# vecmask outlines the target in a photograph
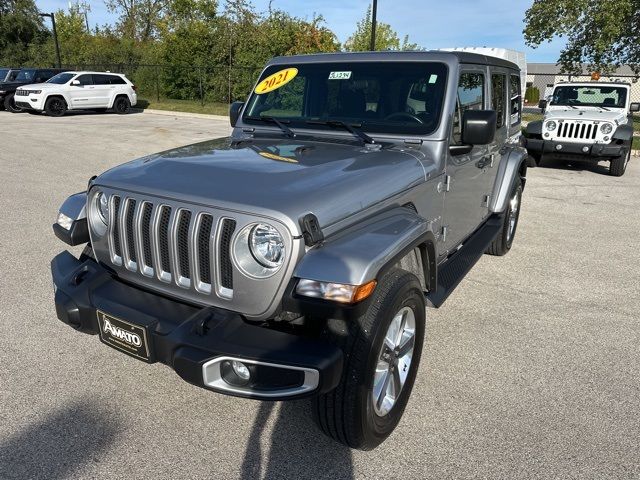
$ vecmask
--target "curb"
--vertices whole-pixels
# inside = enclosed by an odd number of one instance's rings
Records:
[[[229,117],[220,115],[206,114],[186,112],[165,110],[145,109],[141,113],[148,114],[152,114],[169,116],[180,117],[184,117],[201,118],[208,119],[225,121],[229,122]]]

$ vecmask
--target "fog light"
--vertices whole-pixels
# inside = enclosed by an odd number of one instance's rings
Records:
[[[234,386],[244,386],[248,384],[251,379],[251,371],[249,367],[242,362],[234,360],[224,360],[220,366],[222,379],[228,384]]]
[[[585,146],[582,149],[583,152],[586,153],[589,151],[589,147]]]
[[[609,138],[611,137],[606,136],[602,139],[605,141],[609,141]]]
[[[548,132],[544,134],[545,138],[549,138],[550,136],[550,135]]]

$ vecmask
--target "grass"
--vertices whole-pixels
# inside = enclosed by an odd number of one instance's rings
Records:
[[[202,105],[200,101],[196,100],[183,100],[165,99],[161,98],[158,102],[155,98],[142,96],[138,98],[137,108],[162,110],[195,113],[221,115],[228,116],[229,110],[229,106],[227,103],[209,102]]]

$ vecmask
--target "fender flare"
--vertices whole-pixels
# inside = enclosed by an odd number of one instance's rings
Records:
[[[396,264],[407,254],[417,248],[421,251],[424,278],[427,289],[435,288],[437,277],[435,237],[431,229],[431,223],[409,208],[403,207],[394,207],[359,223],[340,233],[308,251],[296,266],[293,277],[328,282],[355,285],[360,285],[379,278]]]
[[[631,141],[633,137],[633,127],[628,124],[624,124],[618,126],[613,135],[612,138],[613,141],[622,141],[626,143]]]
[[[125,96],[131,102],[133,101],[132,100],[128,93],[124,92],[116,92],[110,100],[107,108],[110,109],[114,108],[115,102],[116,99],[121,96]]]
[[[541,120],[536,120],[538,121],[533,121],[528,123],[525,129],[526,136],[528,137],[531,135],[542,135],[542,125],[543,121]]]
[[[54,93],[49,93],[44,97],[42,105],[43,111],[44,111],[46,104],[47,101],[52,97],[61,97],[64,101],[68,110],[70,107],[70,103],[69,99],[64,93],[60,92],[52,92]]]
[[[514,184],[516,179],[520,178],[524,188],[526,181],[527,159],[528,155],[526,150],[519,147],[512,148],[508,153],[507,158],[500,162],[496,178],[489,208],[492,213],[501,213],[505,211]]]

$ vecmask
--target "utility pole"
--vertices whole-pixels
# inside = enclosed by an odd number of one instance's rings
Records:
[[[39,16],[43,17],[47,17],[51,18],[52,23],[52,27],[54,40],[56,52],[57,67],[61,69],[61,61],[59,45],[56,27],[55,20],[55,16],[53,12],[51,13],[39,13]]]
[[[373,0],[372,10],[371,29],[370,51],[374,51],[376,50],[375,43],[377,15],[377,0]]]

